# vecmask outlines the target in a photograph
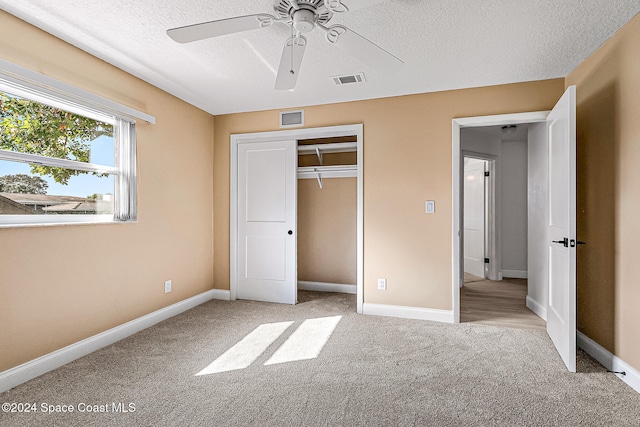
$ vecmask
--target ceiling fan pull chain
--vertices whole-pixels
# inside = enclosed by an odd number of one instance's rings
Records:
[[[291,26],[291,42],[290,69],[290,74],[295,74],[294,69],[293,71],[294,65],[294,49],[295,43],[294,32],[294,28],[295,27]]]

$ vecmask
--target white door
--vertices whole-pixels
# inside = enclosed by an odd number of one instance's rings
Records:
[[[547,318],[547,331],[569,371],[576,372],[576,191],[576,145],[575,86],[570,86],[547,118],[549,143],[549,220],[548,224],[549,236],[549,288]]]
[[[464,203],[463,207],[464,211],[464,272],[472,274],[479,277],[485,278],[485,266],[484,262],[485,254],[485,167],[486,160],[482,160],[464,157]]]
[[[238,247],[237,298],[291,304],[295,304],[297,300],[297,254],[296,210],[297,198],[297,141],[274,141],[270,142],[242,143],[238,145],[238,219]]]

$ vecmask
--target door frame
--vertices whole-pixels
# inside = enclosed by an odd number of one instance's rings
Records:
[[[463,155],[460,140],[460,129],[468,127],[477,127],[545,122],[550,111],[538,111],[536,112],[528,112],[496,115],[459,118],[452,120],[452,297],[453,323],[460,323],[460,289],[464,281],[462,228],[463,224],[463,214],[461,197],[463,196],[463,181],[462,177],[463,169]]]
[[[466,150],[462,150],[462,160],[466,157],[486,161],[489,174],[489,178],[485,184],[485,203],[485,256],[490,259],[488,270],[485,276],[488,280],[502,280],[497,261],[501,259],[499,231],[496,226],[497,222],[496,213],[497,180],[496,171],[496,164],[497,156]],[[464,214],[464,185],[462,188],[460,209]],[[464,255],[464,231],[461,236],[461,247]],[[462,265],[463,270],[465,265]],[[463,283],[459,285],[462,287]]]
[[[230,268],[230,300],[236,300],[237,294],[238,266],[237,250],[238,228],[237,214],[238,194],[238,145],[244,143],[253,143],[289,139],[314,139],[349,136],[356,136],[357,148],[357,277],[356,289],[357,299],[357,313],[362,313],[363,301],[363,227],[364,223],[363,218],[363,124],[358,124],[311,128],[289,129],[285,130],[239,134],[231,134],[230,139]]]

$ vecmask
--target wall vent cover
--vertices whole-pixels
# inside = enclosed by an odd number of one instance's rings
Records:
[[[361,83],[366,82],[365,78],[364,73],[357,73],[355,74],[343,75],[337,76],[333,76],[332,78],[335,84],[338,85],[348,84],[355,83]]]
[[[297,110],[293,111],[280,111],[280,127],[283,128],[291,127],[304,126],[304,110]]]

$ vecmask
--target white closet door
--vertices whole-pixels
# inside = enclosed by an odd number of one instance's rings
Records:
[[[280,303],[295,304],[297,300],[297,271],[296,267],[297,247],[296,216],[297,210],[297,180],[296,176],[297,160],[296,141],[272,141],[274,142],[244,143],[238,145],[238,265],[237,298]]]

